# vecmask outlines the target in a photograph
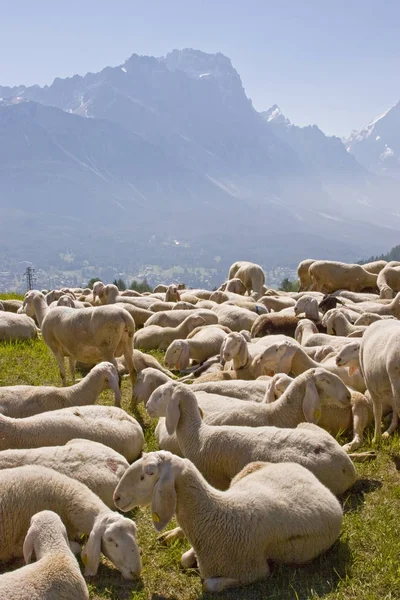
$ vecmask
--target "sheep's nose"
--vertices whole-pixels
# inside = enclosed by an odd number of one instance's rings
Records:
[[[120,495],[116,495],[115,497],[114,495],[114,502],[116,502],[120,501],[121,497]]]

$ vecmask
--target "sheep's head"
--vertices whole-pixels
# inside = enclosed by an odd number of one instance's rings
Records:
[[[176,285],[169,285],[167,289],[165,295],[165,301],[168,302],[176,302],[180,300],[180,294]]]
[[[265,395],[264,400],[265,403],[269,403],[273,402],[281,396],[286,390],[293,381],[293,378],[283,373],[278,374],[274,375],[268,384]]]
[[[393,299],[393,289],[389,286],[385,284],[380,287],[380,298],[383,299]]]
[[[339,304],[343,305],[343,301],[339,298],[330,294],[329,295],[325,295],[321,302],[319,304],[319,310],[324,314],[329,310],[337,307],[338,303]]]
[[[40,291],[36,290],[31,290],[26,293],[23,302],[21,309],[21,312],[26,314],[32,318],[35,316],[35,312],[34,305],[36,299],[39,299],[46,303],[45,297]]]
[[[271,344],[255,359],[255,365],[257,369],[261,369],[264,374],[272,375],[275,373],[290,373],[292,360],[299,347],[290,341],[284,341]]]
[[[339,406],[348,406],[351,399],[351,393],[350,391],[339,377],[333,373],[332,373],[321,367],[312,369],[306,372],[312,378],[317,389],[321,400]]]
[[[81,554],[83,564],[85,565],[85,575],[96,575],[102,551],[121,572],[124,578],[128,579],[132,579],[139,576],[142,568],[140,554],[136,538],[137,529],[135,523],[130,519],[124,517],[116,512],[109,511],[101,514],[96,518],[91,532],[86,545]]]
[[[124,474],[114,492],[114,500],[116,507],[125,512],[136,506],[145,506],[151,503],[153,524],[158,531],[165,527],[175,513],[176,505],[175,476],[183,469],[185,464],[184,460],[166,451],[159,451],[141,455],[142,458],[131,465]]]
[[[335,362],[338,367],[345,366],[349,367],[349,376],[353,375],[359,368],[360,364],[359,361],[360,341],[356,341],[345,345],[339,352],[336,356]]]
[[[146,410],[150,417],[162,417],[166,415],[167,406],[172,396],[174,389],[177,384],[173,382],[168,382],[154,390],[146,404]]]
[[[60,297],[64,295],[64,292],[61,290],[52,290],[46,294],[45,299],[47,304],[50,305],[51,303],[60,299]]]
[[[314,322],[308,319],[301,319],[298,323],[298,324],[295,331],[295,338],[300,344],[302,339],[303,334],[306,329],[309,330],[311,329],[312,333],[318,333],[318,329]]]
[[[69,551],[69,542],[66,529],[59,515],[49,510],[44,510],[33,515],[31,519],[29,528],[23,544],[23,552],[25,563],[30,564],[34,552],[37,560],[40,560],[44,554],[62,550]]]
[[[220,352],[221,358],[221,362],[226,361],[231,361],[241,353],[243,345],[247,345],[245,340],[241,334],[236,332],[232,332],[226,336],[221,346]],[[244,366],[245,363],[240,366]]]
[[[169,380],[168,376],[159,370],[152,367],[147,367],[138,373],[135,385],[133,391],[133,395],[136,404],[143,402],[146,403],[155,389]]]
[[[119,294],[119,291],[117,286],[113,284],[108,284],[106,285],[102,284],[102,288],[100,285],[96,290],[96,294],[93,291],[93,298],[97,294],[102,305],[103,304],[108,304],[115,303]],[[99,283],[101,282],[96,282]]]
[[[110,389],[114,392],[115,400],[115,404],[119,405],[121,398],[121,394],[119,386],[119,379],[118,372],[116,368],[112,363],[104,361],[98,364],[92,369],[91,373],[95,375],[100,377],[102,381],[102,386],[101,391],[104,391],[106,389]]]
[[[75,308],[74,300],[72,299],[70,295],[64,294],[57,300],[57,306],[64,306],[68,307]]]
[[[189,346],[186,340],[174,340],[167,349],[164,360],[165,366],[169,368],[180,370],[184,369],[188,367],[190,358],[189,355]]]
[[[294,311],[296,316],[300,315],[300,314],[304,313],[307,318],[315,320],[315,321],[319,319],[318,304],[317,300],[315,297],[308,295],[304,295],[298,299],[294,307]]]

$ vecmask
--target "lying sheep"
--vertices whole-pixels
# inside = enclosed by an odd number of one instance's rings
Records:
[[[184,339],[196,328],[205,324],[205,320],[200,316],[196,314],[189,314],[185,320],[181,324],[176,327],[160,327],[156,325],[150,325],[136,332],[134,336],[134,343],[140,348],[149,350],[150,349],[166,350],[173,341],[179,339]]]
[[[186,340],[174,340],[167,349],[164,360],[165,365],[169,368],[175,368],[179,371],[187,368],[191,359],[200,363],[215,355],[220,353],[220,349],[223,341],[230,331],[228,328],[218,325],[211,325],[199,328],[191,332]]]
[[[121,454],[129,461],[134,460],[141,452],[144,442],[143,432],[138,422],[124,411],[116,407],[100,406],[84,406],[80,407],[74,407],[42,413],[28,418],[16,419],[0,415],[0,450],[16,448],[37,448],[43,446],[49,446],[62,445],[75,438],[81,438],[102,443],[112,448]]]
[[[145,323],[143,327],[147,327],[150,325],[156,325],[162,327],[175,327],[181,324],[188,316],[188,311],[186,310],[172,310],[167,311],[162,311],[152,315]],[[189,313],[190,314],[195,314],[202,317],[207,325],[218,324],[218,317],[213,311],[206,309],[195,309],[194,311]]]
[[[344,337],[362,337],[362,336],[367,328],[366,326],[356,326],[350,323],[340,310],[336,309],[332,309],[325,314],[322,321],[323,325],[327,328],[327,333],[330,335],[336,335]]]
[[[0,470],[9,469],[30,464],[44,466],[55,470],[87,485],[109,508],[114,508],[113,499],[113,493],[118,482],[129,465],[128,461],[120,454],[107,446],[101,443],[80,439],[73,439],[63,446],[50,446],[37,448],[4,450],[0,452]]]
[[[151,416],[166,416],[166,426],[168,434],[177,433],[177,439],[185,457],[190,459],[199,469],[210,484],[221,489],[226,489],[233,478],[245,465],[256,460],[271,462],[296,462],[306,467],[325,485],[335,494],[341,494],[355,482],[356,474],[352,462],[333,437],[317,426],[309,423],[300,425],[295,429],[284,429],[272,427],[208,426],[202,420],[195,395],[187,385],[172,383],[165,384],[157,390],[160,401],[157,406],[152,406]]]
[[[103,362],[96,365],[82,381],[70,387],[60,388],[53,386],[35,386],[21,385],[0,387],[0,414],[15,418],[22,418],[49,411],[70,407],[94,404],[101,393],[107,389],[113,390],[115,397],[115,404],[120,406],[120,392],[117,371],[111,363]]]
[[[26,315],[22,314],[16,314],[4,310],[0,312],[0,341],[22,340],[35,339],[38,335],[38,331],[33,319]]]
[[[291,463],[280,464],[252,463],[238,473],[227,491],[221,492],[211,487],[192,463],[165,452],[152,452],[132,465],[115,491],[115,502],[119,509],[126,511],[136,506],[151,504],[153,523],[157,531],[161,531],[175,514],[189,541],[193,547],[182,556],[182,566],[193,567],[198,563],[201,576],[204,580],[203,589],[208,592],[219,592],[229,587],[248,584],[266,577],[269,573],[268,560],[300,564],[311,560],[330,547],[339,537],[342,520],[342,510],[336,498],[310,473],[299,465]],[[247,504],[251,497],[251,512]]]
[[[233,278],[223,283],[217,290],[231,292],[236,294],[243,295],[246,293],[246,288],[243,282],[238,278]]]
[[[64,357],[68,355],[70,371],[73,381],[75,380],[75,365],[76,361],[90,364],[99,362],[103,360],[111,362],[117,369],[116,357],[123,353],[133,386],[135,382],[136,373],[134,369],[132,354],[132,345],[135,328],[135,324],[131,316],[123,309],[112,306],[105,306],[76,310],[65,307],[49,309],[43,295],[36,291],[31,291],[25,296],[24,307],[27,311],[35,314],[41,328],[43,339],[53,353],[58,363],[63,384],[66,385],[66,378]]]
[[[334,336],[324,333],[319,333],[318,329],[314,323],[307,319],[301,319],[298,323],[295,333],[295,340],[301,344],[304,348],[311,348],[315,346],[323,346],[325,345],[332,346],[339,349],[351,341],[347,337],[341,336]]]
[[[6,600],[72,600],[89,600],[89,593],[78,564],[69,546],[66,528],[58,515],[51,511],[44,510],[31,517],[30,525],[23,544],[23,553],[26,566],[0,576],[0,597]],[[34,553],[37,561],[30,566],[31,558]]]
[[[339,409],[350,408],[351,393],[339,378],[323,369],[319,368],[309,370],[294,380],[290,380],[288,387],[281,385],[283,391],[278,403],[261,403],[244,401],[202,392],[194,392],[199,406],[204,416],[204,423],[210,425],[227,425],[253,427],[272,426],[283,428],[293,428],[305,421],[317,424],[326,405],[331,404]],[[161,448],[171,451],[182,456],[182,451],[176,438],[167,434],[165,421],[160,419],[156,429],[156,437]],[[149,414],[154,414],[167,411],[164,403],[166,398],[161,387],[151,395],[145,407]],[[269,400],[271,396],[271,389],[268,389],[264,400]]]
[[[231,305],[221,304],[212,309],[216,314],[218,318],[218,323],[230,329],[230,330],[239,332],[244,329],[250,331],[255,321],[259,318],[255,312],[252,312],[246,309]]]
[[[3,306],[3,310],[8,312],[17,313],[20,308],[22,307],[23,303],[23,301],[15,299],[11,299],[5,300],[7,299],[1,299],[1,302]]]
[[[111,510],[84,484],[46,467],[33,465],[29,465],[0,471],[0,538],[2,542],[0,546],[0,561],[8,561],[23,554],[23,539],[29,527],[31,517],[42,510],[51,510],[59,515],[66,527],[69,539],[73,540],[84,533],[90,535],[81,555],[86,576],[94,576],[97,572],[102,551],[121,572],[126,579],[132,579],[141,573],[141,561],[136,539],[136,527],[133,521]]]
[[[252,338],[282,334],[293,338],[299,321],[299,317],[293,316],[283,315],[279,313],[273,313],[259,316],[255,321],[251,329]]]
[[[363,434],[365,429],[372,421],[373,417],[372,402],[368,396],[354,390],[348,388],[350,395],[350,403],[340,405],[334,401],[322,401],[316,412],[316,423],[335,437],[340,433],[345,432],[353,432],[353,439],[342,447],[348,453],[352,452],[361,446],[363,442]],[[271,379],[266,397],[266,401],[273,402],[287,391],[292,382],[299,380],[299,376],[294,380],[282,374],[278,374]]]
[[[285,341],[272,344],[263,351],[263,353],[255,360],[261,362],[267,374],[278,372],[289,374],[291,372],[296,376],[313,367],[320,367],[321,365],[309,357],[302,347],[290,341]],[[366,387],[365,382],[360,373],[353,373],[351,376],[347,369],[337,366],[334,357],[325,359],[322,365],[324,368],[339,376],[345,384],[364,394]]]

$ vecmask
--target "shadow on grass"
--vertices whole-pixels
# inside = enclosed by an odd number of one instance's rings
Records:
[[[97,592],[100,594],[108,593],[112,588],[112,598],[116,600],[132,600],[132,593],[141,591],[144,587],[142,579],[128,580],[123,578],[120,572],[113,568],[111,568],[104,564],[100,564],[98,572],[96,576],[91,578],[86,578],[88,583],[95,587]]]
[[[270,564],[271,572],[269,577],[264,581],[259,583],[231,589],[217,595],[220,600],[266,600],[305,600],[310,598],[319,597],[334,591],[339,583],[350,575],[351,564],[352,560],[350,549],[346,541],[338,540],[331,549],[307,565],[297,566]],[[203,600],[215,600],[215,594],[205,592],[199,596]]]
[[[365,501],[365,495],[381,488],[383,484],[379,481],[374,479],[360,478],[355,483],[348,492],[341,497],[341,501],[344,513],[354,512],[362,509]]]
[[[166,596],[161,594],[155,593],[153,593],[150,598],[150,600],[176,600],[177,598],[176,596],[172,595]]]

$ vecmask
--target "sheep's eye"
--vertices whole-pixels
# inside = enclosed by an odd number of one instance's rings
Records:
[[[139,478],[143,481],[145,477],[143,476],[145,475],[143,475]]]

